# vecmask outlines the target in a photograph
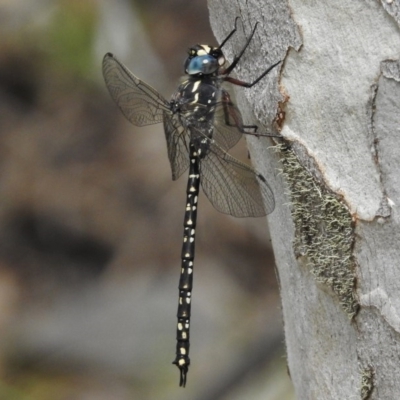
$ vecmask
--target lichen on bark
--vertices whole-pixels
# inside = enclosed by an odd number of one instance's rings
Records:
[[[353,256],[354,234],[354,224],[352,216],[343,201],[334,193],[328,189],[324,183],[314,177],[306,168],[302,166],[294,152],[289,145],[282,144],[275,147],[280,154],[283,167],[282,172],[288,185],[291,202],[291,212],[295,228],[294,251],[297,258],[303,258],[317,282],[327,286],[334,292],[338,299],[341,307],[350,319],[356,316],[359,306],[355,293],[356,278],[355,273],[355,261]]]

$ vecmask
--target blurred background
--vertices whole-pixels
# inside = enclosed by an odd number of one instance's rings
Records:
[[[209,25],[207,5],[204,0],[112,0],[0,0],[0,400],[102,400],[149,399],[234,400],[238,399],[289,400],[294,397],[286,366],[278,287],[265,219],[236,219],[216,212],[204,196],[200,197],[195,262],[191,333],[191,365],[186,389],[178,388],[179,370],[171,364],[175,357],[175,336],[186,178],[172,183],[162,126],[156,125],[139,129],[129,124],[108,95],[101,74],[101,59],[107,51],[114,53],[137,75],[155,87],[168,98],[176,87],[188,47],[197,43],[216,44]]]

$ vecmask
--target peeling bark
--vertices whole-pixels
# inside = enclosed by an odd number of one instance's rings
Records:
[[[400,0],[334,0],[329,2],[296,0],[278,2],[271,0],[209,0],[212,27],[219,41],[229,32],[236,17],[241,17],[245,30],[259,23],[255,40],[237,72],[240,79],[250,81],[279,59],[284,60],[279,70],[274,71],[251,90],[238,90],[237,101],[247,124],[257,123],[265,132],[280,131],[283,137],[273,151],[270,139],[248,139],[253,165],[268,177],[275,194],[277,208],[268,218],[280,280],[289,370],[298,399],[368,399],[391,400],[400,397],[400,271],[400,217],[398,211],[400,204],[400,17]],[[233,38],[224,48],[230,61],[240,48],[240,38]]]

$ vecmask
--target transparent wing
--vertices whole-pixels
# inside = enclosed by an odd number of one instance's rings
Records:
[[[139,79],[133,74],[111,53],[107,53],[104,57],[102,66],[105,82],[112,97],[128,120],[136,126],[141,126],[163,122],[163,114],[170,112],[169,102],[154,89]]]
[[[237,217],[259,217],[271,213],[274,209],[275,204],[273,194],[271,189],[263,176],[252,168],[243,163],[231,156],[214,143],[210,143],[210,150],[206,157],[201,161],[201,181],[202,187],[206,195],[212,204],[218,211]]]
[[[189,166],[189,157],[188,153],[189,143],[189,134],[186,128],[183,127],[176,116],[166,112],[164,116],[164,128],[167,144],[168,155],[172,172],[172,179],[176,181]]]
[[[220,147],[226,151],[232,148],[241,138],[244,133],[242,117],[240,112],[236,106],[232,102],[223,100],[216,105],[214,117],[214,121],[213,138]]]

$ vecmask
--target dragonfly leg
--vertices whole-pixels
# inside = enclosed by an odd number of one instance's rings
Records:
[[[253,37],[257,27],[258,23],[258,21],[255,25],[253,30],[249,38],[239,54],[239,55],[234,57],[234,59],[228,68],[226,68],[223,72],[222,70],[222,74],[229,75],[236,66],[238,62],[239,62],[245,51],[249,45]],[[236,29],[236,24],[237,18],[235,21],[235,31]],[[225,40],[224,43],[226,42]]]
[[[263,78],[276,66],[282,62],[278,60],[278,62],[269,67],[264,73],[260,75],[257,79],[250,83],[239,80],[228,76],[224,78],[224,81],[226,81],[238,86],[249,88],[253,87],[255,85]]]
[[[244,125],[242,122],[241,117],[231,100],[230,96],[228,92],[223,92],[222,97],[222,102],[224,113],[225,124],[228,126],[233,126],[237,128],[242,134],[252,135],[258,137],[262,136],[263,137],[281,137],[280,135],[262,134],[257,133],[258,127],[257,125]],[[254,130],[251,132],[247,131],[249,130]]]

